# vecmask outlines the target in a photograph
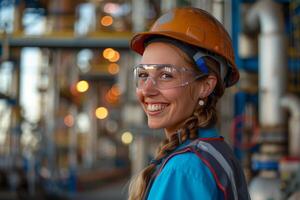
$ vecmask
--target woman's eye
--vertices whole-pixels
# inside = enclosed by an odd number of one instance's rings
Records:
[[[170,79],[174,77],[170,74],[164,73],[161,75],[161,79]]]
[[[148,74],[144,72],[142,72],[138,74],[138,77],[141,78],[147,78],[148,76]]]

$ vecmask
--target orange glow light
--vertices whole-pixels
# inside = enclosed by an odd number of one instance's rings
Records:
[[[110,48],[106,48],[106,50],[105,48],[102,54],[105,59],[113,59],[111,58],[115,57],[115,53],[116,53],[114,49]]]
[[[119,71],[119,65],[115,63],[110,63],[112,64],[109,64],[108,68],[108,72],[111,74],[113,74],[113,75],[118,73]]]
[[[110,62],[116,62],[120,59],[120,55],[118,51],[115,51],[115,52],[112,58],[109,59]]]
[[[118,85],[114,85],[113,87],[112,85],[111,92],[114,96],[120,96],[121,92],[119,86]]]
[[[113,104],[117,104],[119,100],[119,96],[116,96],[112,94],[111,90],[110,90],[106,93],[105,98],[105,99],[108,103]]]
[[[82,93],[87,91],[89,87],[89,85],[87,81],[83,80],[81,81],[79,81],[76,85],[76,87],[77,91]]]
[[[108,112],[107,108],[103,107],[100,107],[96,109],[95,114],[98,119],[104,119],[108,116]]]
[[[102,25],[107,27],[108,26],[112,25],[113,21],[113,18],[110,16],[104,16],[103,18],[102,16],[101,23]]]
[[[72,115],[70,114],[68,114],[68,115],[64,117],[64,124],[69,127],[72,127],[74,124],[74,119]]]
[[[108,103],[113,104],[114,100],[113,100],[111,95],[109,91],[108,93],[105,94],[105,99]]]

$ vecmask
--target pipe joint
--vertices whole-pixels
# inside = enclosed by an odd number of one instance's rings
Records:
[[[277,3],[271,0],[260,0],[252,6],[248,13],[246,15],[245,25],[248,30],[251,31],[255,31],[259,29],[260,28],[262,34],[279,33],[284,33],[284,18],[281,6]]]
[[[289,110],[291,114],[291,118],[295,118],[300,119],[300,100],[296,95],[290,94],[288,94],[281,98],[281,100],[280,103],[282,107],[287,109]]]

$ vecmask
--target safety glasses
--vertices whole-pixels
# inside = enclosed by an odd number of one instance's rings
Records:
[[[169,64],[140,64],[134,67],[134,78],[135,84],[138,89],[142,89],[148,84],[152,84],[154,87],[162,90],[185,86],[198,79],[205,77],[208,74],[199,74],[192,70],[183,67],[179,67]]]

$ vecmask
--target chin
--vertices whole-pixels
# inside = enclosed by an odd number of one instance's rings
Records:
[[[157,129],[164,128],[161,123],[157,123],[149,121],[148,122],[148,127],[152,129]]]

